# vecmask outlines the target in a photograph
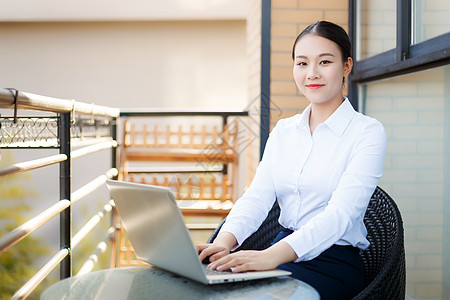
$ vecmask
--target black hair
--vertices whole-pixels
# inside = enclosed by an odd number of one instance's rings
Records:
[[[293,45],[292,52],[292,59],[295,60],[295,47],[298,41],[304,36],[310,34],[317,35],[332,41],[337,44],[341,52],[342,56],[343,62],[346,62],[351,55],[351,45],[349,37],[345,30],[340,26],[334,23],[326,21],[318,21],[306,27],[297,37]]]

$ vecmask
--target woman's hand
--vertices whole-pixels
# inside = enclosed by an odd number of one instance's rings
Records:
[[[260,251],[243,250],[232,254],[226,255],[217,260],[212,262],[209,266],[212,269],[216,269],[220,271],[231,269],[232,272],[258,271],[274,269],[280,265],[297,259],[297,255],[287,243],[281,241],[264,250]]]
[[[220,271],[231,269],[232,272],[258,271],[263,270],[270,270],[275,269],[278,265],[274,259],[270,255],[267,251],[242,250],[232,254],[227,255],[221,258],[215,262],[213,262],[208,266],[212,269],[216,269]]]
[[[209,262],[213,262],[229,254],[231,250],[237,243],[236,238],[232,234],[227,232],[223,232],[218,235],[212,244],[205,244],[197,245],[196,248],[199,255],[200,262],[209,257]]]
[[[204,244],[198,245],[196,246],[200,261],[202,261],[207,258],[209,257],[209,261],[212,262],[221,258],[229,254],[230,253],[230,249],[225,246],[212,243],[213,244]]]

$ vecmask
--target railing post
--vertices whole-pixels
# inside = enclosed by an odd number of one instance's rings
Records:
[[[58,130],[59,131],[60,153],[67,155],[67,160],[60,163],[60,200],[66,199],[70,201],[71,199],[71,147],[70,143],[71,137],[70,131],[71,123],[71,113],[60,113],[60,122]],[[64,248],[69,249],[69,254],[60,264],[60,280],[73,276],[72,275],[71,239],[72,235],[72,221],[71,206],[70,206],[60,213],[60,249]]]
[[[115,206],[112,209],[110,218],[111,222],[111,226],[115,232],[112,235],[111,241],[112,247],[111,245],[110,264],[110,268],[116,268],[116,257],[118,249],[116,235],[118,231],[118,227],[116,226],[117,222],[117,217],[118,219],[117,212]],[[119,118],[115,116],[112,120],[111,132],[111,136],[113,140],[117,141],[117,126]],[[111,168],[117,168],[117,147],[111,147]],[[116,175],[113,179],[117,179]]]
[[[118,119],[116,116],[114,119],[113,117],[111,121],[112,123],[111,130],[111,134],[112,140],[117,141],[117,123]],[[112,147],[112,149],[111,168],[117,168],[117,147]]]

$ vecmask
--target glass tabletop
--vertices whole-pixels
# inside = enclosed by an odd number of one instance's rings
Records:
[[[137,267],[128,267],[102,270],[62,280],[46,289],[41,296],[41,300],[66,299],[122,299],[197,299],[261,299],[265,300],[276,299],[320,299],[317,291],[307,284],[295,279],[288,277],[255,280],[243,282],[228,283],[212,285],[205,285],[155,267],[141,266]]]

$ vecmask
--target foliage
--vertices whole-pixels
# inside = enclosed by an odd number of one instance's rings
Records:
[[[39,269],[33,265],[37,260],[41,259],[50,252],[49,248],[43,245],[40,240],[32,236],[28,236],[6,251],[0,254],[0,300],[6,299],[10,299],[12,295],[36,273]],[[0,178],[0,237],[4,235],[28,220],[22,215],[31,209],[25,202],[25,198],[30,197],[37,197],[36,192],[29,188],[26,188],[26,183],[31,179],[30,174],[21,173]],[[1,159],[0,166],[11,165],[13,161],[12,153],[3,150]],[[27,299],[37,299],[39,294],[46,284],[41,284]]]

